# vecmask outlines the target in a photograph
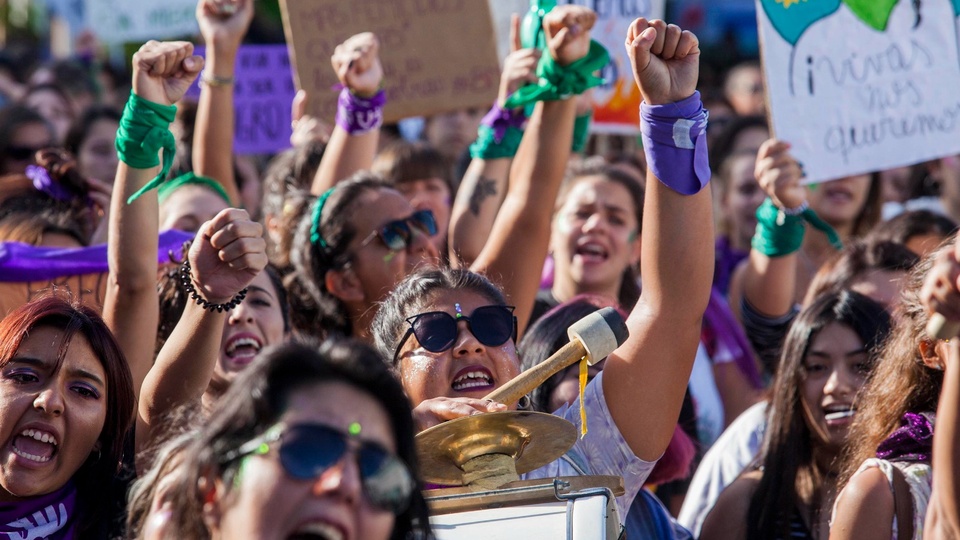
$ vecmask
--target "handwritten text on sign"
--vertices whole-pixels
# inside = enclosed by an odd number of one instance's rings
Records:
[[[803,163],[811,183],[916,163],[960,151],[960,65],[957,40],[956,16],[951,0],[926,0],[922,3],[900,2],[880,18],[856,1],[853,8],[837,0],[834,8],[803,12],[830,2],[795,3],[788,8],[774,0],[758,0],[758,17],[773,124],[777,137],[792,143],[792,152]],[[782,13],[786,9],[797,10],[788,17]]]
[[[194,35],[198,33],[198,26],[195,15],[197,0],[165,0],[161,2],[155,2],[135,0],[86,0],[86,26],[95,32],[99,40],[108,44],[117,44],[136,41],[157,40]]]
[[[338,81],[329,61],[335,47],[354,34],[369,31],[375,33],[380,41],[380,54],[385,73],[384,83],[388,101],[384,111],[385,121],[390,122],[404,117],[427,115],[465,107],[489,106],[495,98],[500,76],[491,19],[486,2],[473,0],[323,0],[282,0],[285,31],[294,61],[298,86],[308,91],[310,112],[322,119],[334,119],[336,111],[336,86]]]
[[[287,47],[283,45],[245,45],[240,48],[236,63],[234,94],[235,126],[234,151],[239,154],[260,154],[273,153],[289,148],[291,131],[291,104],[295,94]],[[195,82],[187,94],[194,97],[199,96],[200,90]],[[196,54],[205,55],[204,47],[198,47]]]

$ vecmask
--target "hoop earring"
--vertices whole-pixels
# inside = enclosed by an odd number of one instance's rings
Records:
[[[526,410],[530,409],[531,405],[531,398],[527,395],[523,395],[519,400],[517,406],[518,410]]]

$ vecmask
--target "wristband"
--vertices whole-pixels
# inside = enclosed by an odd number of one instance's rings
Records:
[[[235,83],[235,77],[232,76],[228,77],[219,77],[210,73],[205,70],[202,70],[200,76],[200,84],[211,87],[221,87],[230,86]]]
[[[527,119],[523,109],[503,109],[496,102],[489,112],[484,116],[478,129],[478,137],[470,147],[470,154],[472,158],[483,159],[509,158],[515,155],[523,135],[522,127]]]
[[[589,138],[589,128],[592,117],[592,111],[584,115],[576,117],[574,125],[572,145],[572,152],[578,153],[583,151]]]
[[[205,310],[214,311],[220,313],[231,310],[242,302],[246,296],[248,288],[242,289],[231,301],[224,303],[213,303],[202,297],[196,289],[193,283],[191,272],[192,268],[188,259],[185,259],[179,270],[180,281],[186,295],[187,295]]]
[[[537,68],[538,83],[521,87],[508,98],[505,107],[512,109],[525,106],[539,101],[549,101],[565,99],[573,95],[577,95],[604,82],[602,78],[593,74],[609,63],[609,55],[606,49],[596,41],[591,41],[587,55],[567,66],[559,66],[549,53],[542,56]]]
[[[160,164],[159,151],[163,151],[162,167],[160,173],[130,197],[127,201],[128,205],[146,192],[157,187],[162,183],[172,164],[175,154],[176,143],[168,125],[174,120],[176,113],[176,105],[167,106],[148,101],[131,92],[121,118],[115,143],[119,159],[131,167],[139,169],[150,169]]]
[[[804,219],[799,215],[792,215],[782,212],[768,196],[756,211],[757,223],[756,229],[751,244],[752,248],[769,257],[773,258],[785,256],[795,252],[800,249],[805,232]]]
[[[691,96],[675,103],[660,105],[649,105],[642,102],[640,110],[642,140],[650,170],[663,184],[677,192],[686,195],[695,194],[708,184],[711,175],[707,150],[706,129],[709,115],[702,105],[699,92],[695,92]]]
[[[383,124],[383,107],[386,102],[386,96],[384,90],[380,90],[370,98],[362,98],[354,94],[348,88],[343,88],[339,94],[336,118],[336,124],[346,131],[349,135],[361,135],[377,129]]]

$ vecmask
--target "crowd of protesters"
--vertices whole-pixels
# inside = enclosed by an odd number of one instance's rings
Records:
[[[624,39],[641,100],[641,147],[602,155],[591,151],[589,97],[610,54],[591,38],[598,15],[585,6],[561,5],[544,14],[542,47],[523,48],[516,16],[497,97],[489,111],[446,111],[425,119],[422,140],[409,140],[381,121],[388,102],[377,35],[355,34],[332,51],[331,66],[342,86],[335,119],[308,116],[303,91],[295,97],[290,149],[256,158],[233,154],[235,63],[253,18],[254,0],[199,0],[197,41],[149,41],[134,54],[126,81],[87,58],[44,62],[26,80],[0,65],[0,282],[31,282],[30,299],[0,301],[0,532],[11,538],[220,538],[423,539],[433,537],[414,441],[415,433],[456,418],[520,408],[552,413],[585,430],[564,457],[522,476],[531,479],[584,474],[620,476],[625,489],[615,502],[627,538],[951,538],[960,535],[960,243],[960,160],[957,156],[808,185],[788,142],[770,137],[760,64],[737,63],[716,89],[700,84],[701,45],[695,35],[663,20],[636,19]],[[563,347],[571,323],[607,306],[623,314],[630,337],[590,370],[562,370],[518,403],[497,403],[483,398]],[[47,271],[54,260],[103,275],[90,295]],[[202,90],[195,101],[183,96],[196,80]]]

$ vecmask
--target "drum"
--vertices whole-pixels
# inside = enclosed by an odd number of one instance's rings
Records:
[[[581,476],[513,482],[498,489],[483,491],[469,491],[464,487],[423,492],[431,509],[431,525],[438,540],[488,540],[525,538],[530,539],[541,538],[579,540],[615,540],[621,537],[622,529],[614,495],[623,493],[622,480],[617,477]]]

